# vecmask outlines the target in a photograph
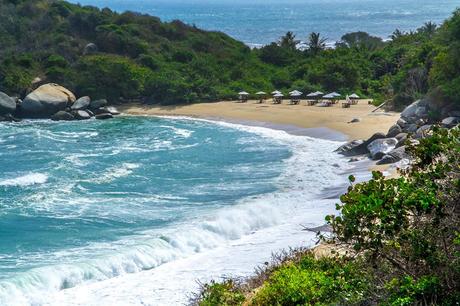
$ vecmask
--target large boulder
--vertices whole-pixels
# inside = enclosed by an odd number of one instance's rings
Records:
[[[83,110],[79,110],[74,112],[74,115],[77,120],[87,120],[91,118],[91,116],[87,111]]]
[[[16,102],[14,99],[2,92],[0,92],[0,115],[10,114],[14,114],[16,110]]]
[[[400,118],[397,122],[397,126],[398,124],[401,128],[405,128],[408,124],[407,121],[402,118]]]
[[[398,142],[399,141],[395,138],[384,138],[380,139],[377,139],[370,143],[367,147],[369,151],[371,158],[375,160],[381,159],[385,154],[393,150]]]
[[[416,119],[416,113],[418,106],[419,108],[420,100],[419,100],[415,102],[406,107],[401,114],[401,118],[407,122],[409,123],[413,123]]]
[[[120,113],[117,108],[116,108],[113,106],[109,106],[105,108],[107,109],[107,111],[113,115],[120,115]]]
[[[408,138],[408,134],[406,133],[401,133],[395,136],[395,137],[398,141],[397,146],[396,144],[396,148],[398,148],[405,145],[405,143]]]
[[[395,163],[401,161],[401,160],[409,158],[409,157],[405,150],[405,146],[401,146],[401,147],[395,149],[389,152],[383,156],[381,160],[376,163],[379,165],[381,165]]]
[[[391,127],[390,128],[386,136],[387,138],[391,138],[394,137],[402,132],[402,128],[397,124],[396,124]]]
[[[71,107],[72,110],[81,110],[85,109],[89,107],[91,101],[90,97],[86,96],[82,97],[79,98],[79,99],[75,101]]]
[[[54,121],[68,121],[75,120],[75,118],[71,113],[64,111],[58,111],[58,112],[52,115],[51,118]]]
[[[67,89],[57,84],[50,83],[41,86],[28,95],[27,95],[21,105],[21,114],[26,117],[43,118],[47,118],[56,113],[65,109],[76,101],[74,94]]]
[[[339,147],[335,152],[336,152],[345,156],[353,156],[357,155],[366,154],[367,153],[367,149],[365,145],[363,140],[353,140]]]
[[[460,123],[460,117],[448,117],[444,119],[443,118],[442,122],[441,122],[444,127],[451,128],[455,126]]]
[[[105,107],[108,103],[109,102],[105,99],[98,99],[100,100],[95,100],[91,101],[89,108],[92,110],[94,110]]]

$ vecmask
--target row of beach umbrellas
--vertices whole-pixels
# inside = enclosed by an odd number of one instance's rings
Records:
[[[320,91],[310,93],[305,97],[310,98],[321,98],[321,97],[325,99],[335,99],[342,96],[342,95],[336,92],[333,92],[325,95],[324,93]],[[288,93],[292,97],[299,97],[303,95],[303,93],[297,90],[295,90]],[[276,90],[271,93],[274,97],[284,97],[284,96],[281,91]],[[347,96],[351,99],[358,99],[360,98],[356,93],[352,93],[354,94]],[[237,93],[241,96],[246,96],[250,95],[248,92],[244,91]],[[259,96],[267,95],[268,94],[262,91],[260,91],[255,94]]]

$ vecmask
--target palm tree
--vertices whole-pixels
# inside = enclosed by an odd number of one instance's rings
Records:
[[[437,24],[430,21],[431,22],[426,22],[422,27],[418,29],[418,32],[423,33],[430,37],[436,32],[438,26],[437,25]]]
[[[397,29],[390,35],[390,39],[393,40],[395,40],[405,35],[404,32],[400,31],[402,30]]]
[[[314,55],[316,55],[320,52],[326,48],[326,44],[327,38],[321,38],[321,37],[320,33],[313,32],[309,34],[308,43],[308,48],[310,52]]]
[[[295,34],[293,32],[289,31],[282,37],[281,38],[279,44],[282,47],[288,49],[295,50],[297,45],[300,42],[294,38],[296,37]]]

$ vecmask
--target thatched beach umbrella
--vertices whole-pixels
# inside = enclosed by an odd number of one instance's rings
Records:
[[[282,100],[282,96],[283,98],[284,96],[282,93],[278,92],[279,93],[275,93],[273,96],[273,103],[276,104],[280,104]]]
[[[259,96],[259,103],[263,103],[263,102],[265,99],[266,93],[262,91],[260,91],[255,94],[258,96]]]
[[[249,94],[249,93],[245,91],[242,91],[238,93],[240,102],[244,103],[245,102],[247,101]]]
[[[280,91],[276,90],[271,93],[273,95],[282,94]]]
[[[292,91],[290,92],[290,96],[297,97],[301,96],[303,93],[297,90]]]
[[[355,93],[352,94],[348,97],[351,99],[360,99],[360,97]]]

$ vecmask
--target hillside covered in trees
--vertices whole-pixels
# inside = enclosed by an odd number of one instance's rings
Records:
[[[277,42],[254,50],[222,33],[204,31],[176,20],[166,24],[156,17],[130,12],[120,14],[107,9],[76,5],[57,0],[0,0],[0,90],[12,95],[22,95],[32,88],[34,82],[55,82],[67,87],[79,96],[88,95],[97,98],[107,98],[112,102],[120,102],[130,99],[141,99],[147,102],[167,104],[213,101],[234,98],[237,91],[244,90],[248,92],[297,89],[306,92],[317,90],[350,93],[355,91],[362,95],[374,98],[379,102],[393,99],[395,108],[399,108],[430,92],[442,103],[451,103],[460,101],[460,65],[458,53],[460,41],[460,11],[455,12],[451,18],[439,27],[432,23],[427,23],[411,33],[402,33],[396,30],[388,43],[362,32],[346,34],[334,49],[326,49],[325,39],[317,32],[301,40],[307,43],[305,48],[297,48],[299,42],[293,33],[288,33]]]

